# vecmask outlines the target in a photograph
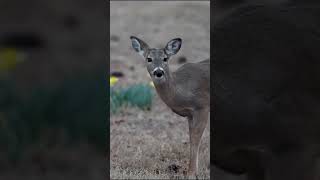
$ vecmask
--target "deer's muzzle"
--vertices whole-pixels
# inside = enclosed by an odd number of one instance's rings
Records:
[[[162,68],[156,68],[153,70],[153,74],[155,78],[162,78],[164,74],[164,72]]]

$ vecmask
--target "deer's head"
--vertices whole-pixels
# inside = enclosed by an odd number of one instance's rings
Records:
[[[176,38],[171,40],[167,43],[166,47],[162,49],[153,48],[149,48],[149,46],[144,42],[136,37],[132,36],[130,38],[132,42],[132,46],[136,52],[138,52],[145,60],[147,67],[147,69],[154,83],[159,84],[165,82],[169,77],[169,69],[168,62],[170,57],[178,52],[180,49],[182,41],[180,38]]]

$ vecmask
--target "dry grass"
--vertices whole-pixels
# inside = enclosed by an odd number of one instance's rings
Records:
[[[171,178],[184,178],[188,166],[189,158],[189,142],[188,125],[186,119],[178,116],[169,110],[161,101],[157,96],[152,109],[148,112],[133,108],[125,108],[117,115],[111,117],[110,128],[111,135],[110,140],[111,178],[118,179],[124,178],[141,179],[145,178],[149,179],[153,178],[158,179]],[[203,136],[202,143],[200,147],[199,164],[199,179],[208,179],[210,172],[209,166],[210,150],[209,125]]]
[[[55,179],[64,180],[85,180],[90,179],[94,180],[101,179],[106,179],[105,162],[104,153],[95,151],[92,147],[86,144],[68,147],[58,145],[53,147],[41,147],[41,145],[36,145],[27,149],[22,155],[22,158],[14,165],[9,161],[2,158],[0,162],[0,179],[11,180],[23,179],[24,180],[57,180]]]

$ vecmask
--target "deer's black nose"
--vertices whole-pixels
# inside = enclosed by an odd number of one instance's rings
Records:
[[[164,74],[164,72],[160,69],[158,69],[153,72],[154,76],[155,76],[159,78],[163,76]]]

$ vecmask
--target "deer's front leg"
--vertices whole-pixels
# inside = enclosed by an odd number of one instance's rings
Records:
[[[188,174],[190,176],[195,176],[197,172],[198,168],[198,155],[199,147],[201,139],[202,136],[208,121],[208,117],[209,109],[201,109],[194,112],[193,117],[189,117],[188,120],[189,127],[190,143],[190,158]]]

